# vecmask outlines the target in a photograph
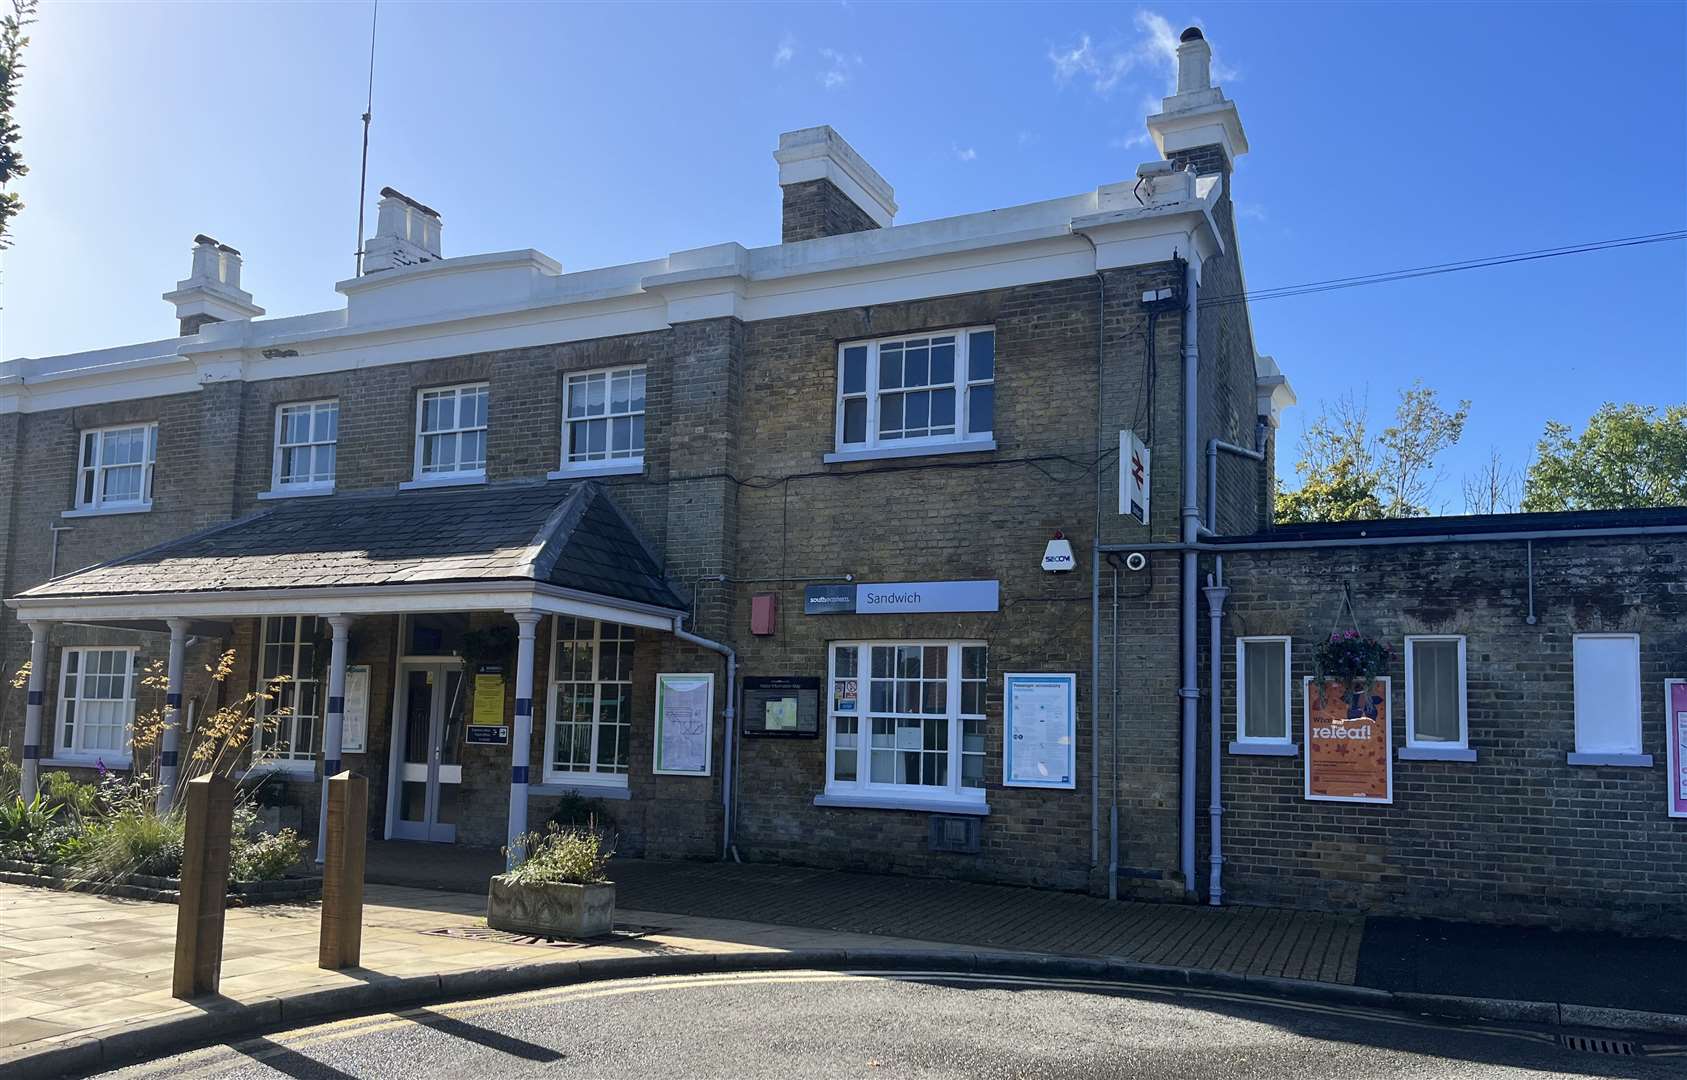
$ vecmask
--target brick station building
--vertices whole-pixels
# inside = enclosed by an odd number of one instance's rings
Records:
[[[241,254],[202,235],[189,277],[170,292],[180,336],[86,353],[0,363],[0,658],[8,674],[33,660],[26,689],[0,688],[0,734],[31,791],[44,770],[180,770],[207,713],[285,675],[240,772],[311,831],[318,826],[323,770],[356,769],[370,776],[373,837],[497,847],[577,795],[597,801],[631,856],[768,860],[981,879],[1140,897],[1299,905],[1687,932],[1687,822],[1667,813],[1665,678],[1687,676],[1687,512],[1669,511],[1368,523],[1272,530],[1269,515],[1278,417],[1295,395],[1249,325],[1231,193],[1233,162],[1249,149],[1236,107],[1209,81],[1207,43],[1192,29],[1180,44],[1178,91],[1147,124],[1163,160],[1079,195],[899,226],[892,187],[829,127],[781,136],[782,243],[755,249],[729,242],[615,267],[571,272],[533,249],[444,258],[439,213],[389,188],[342,308],[269,319],[240,286]],[[1306,691],[1313,643],[1354,622],[1395,648],[1382,740],[1387,799],[1354,802],[1307,799]],[[164,703],[173,719],[159,746],[132,746],[133,715]],[[155,660],[173,672],[166,702],[138,681]],[[203,670],[227,648],[238,667],[220,684]]]

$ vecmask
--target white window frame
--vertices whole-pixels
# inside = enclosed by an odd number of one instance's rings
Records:
[[[607,445],[603,456],[570,460],[570,437],[573,424],[601,421],[611,424],[615,419],[638,418],[644,422],[648,409],[648,366],[644,364],[632,364],[563,373],[563,383],[560,458],[559,470],[548,475],[552,479],[585,475],[618,475],[643,473],[648,428],[642,428],[641,442],[637,450],[617,456]],[[605,413],[570,419],[570,402],[576,381],[581,381],[599,376],[606,382]],[[643,404],[639,409],[620,412],[609,412],[610,400],[608,388],[615,377],[623,374],[639,377],[645,385]]]
[[[1236,739],[1230,746],[1230,752],[1239,754],[1254,753],[1292,753],[1295,749],[1295,715],[1292,704],[1292,679],[1293,636],[1279,635],[1237,636],[1234,643],[1236,676],[1235,691]],[[1283,681],[1284,728],[1282,737],[1252,736],[1248,733],[1246,717],[1246,653],[1248,644],[1278,644],[1284,654]]]
[[[425,472],[423,467],[425,438],[432,436],[483,432],[487,435],[485,451],[489,458],[490,448],[490,384],[486,380],[460,384],[423,388],[416,392],[414,413],[413,480],[399,486],[406,488],[484,483],[486,478],[486,465],[484,460],[480,468],[444,470]],[[457,402],[455,411],[460,417],[460,404],[465,394],[483,392],[487,394],[488,408],[485,424],[471,426],[461,426],[429,432],[423,432],[424,403],[431,396],[454,394]]]
[[[82,430],[78,432],[78,464],[75,481],[74,510],[64,512],[64,516],[86,516],[107,513],[124,513],[145,512],[151,510],[158,437],[156,420]],[[107,465],[100,463],[106,439],[114,433],[144,431],[143,462],[122,465]],[[138,467],[142,470],[142,480],[139,499],[106,499],[103,494],[105,476],[111,469]],[[88,482],[91,478],[92,494],[87,494]],[[92,457],[90,461],[90,440],[92,440]]]
[[[559,700],[563,685],[582,684],[580,680],[562,680],[557,677],[557,657],[560,646],[560,616],[553,615],[551,622],[548,704],[544,727],[544,753],[542,775],[544,784],[626,790],[631,769],[630,741],[634,724],[630,714],[625,728],[629,744],[628,769],[622,772],[599,769],[597,750],[603,726],[601,714],[604,686],[609,685],[624,686],[630,712],[635,682],[630,675],[625,680],[605,680],[601,678],[601,654],[605,621],[574,615],[577,623],[592,623],[593,666],[591,683],[593,690],[591,736],[587,769],[557,769],[554,763],[554,750],[560,709]],[[637,645],[636,628],[610,622],[632,631],[636,664]]]
[[[109,768],[127,768],[132,764],[133,746],[133,728],[136,710],[136,697],[139,684],[138,648],[133,646],[79,645],[61,649],[55,715],[55,725],[51,760],[60,763],[94,764],[101,761]],[[82,716],[87,699],[81,696],[87,669],[87,653],[121,653],[126,655],[125,691],[122,744],[116,749],[85,749],[79,744],[86,725]],[[78,654],[77,692],[74,696],[64,693],[70,654]],[[78,703],[77,715],[73,720],[73,746],[65,747],[66,705],[73,698]],[[91,699],[106,702],[112,699]]]
[[[318,617],[307,614],[262,616],[259,620],[254,666],[256,689],[262,693],[267,690],[263,667],[268,624],[273,619],[291,618],[295,620],[291,643],[292,661],[289,685],[313,684],[317,686],[317,710],[313,717],[317,745],[303,751],[288,739],[289,749],[285,751],[265,750],[263,746],[265,717],[268,703],[260,699],[255,702],[253,711],[252,768],[259,771],[268,770],[283,772],[314,773],[325,728],[326,683],[313,677],[299,677],[304,620]],[[292,696],[295,703],[293,714],[278,721],[284,726],[289,726],[296,737],[301,714],[296,705],[302,695],[296,690]],[[318,639],[316,649],[325,645]]]
[[[842,640],[827,642],[826,725],[826,752],[824,758],[824,793],[814,799],[816,805],[901,809],[906,808],[977,814],[988,813],[985,787],[967,787],[962,785],[963,718],[981,720],[987,728],[987,713],[962,713],[962,648],[986,648],[986,675],[982,684],[988,688],[988,643],[978,639],[878,639],[874,640]],[[948,726],[947,772],[949,779],[945,786],[877,783],[871,782],[871,650],[875,647],[940,647],[947,647],[946,693],[947,707],[944,718]],[[836,657],[838,648],[858,648],[858,712],[840,714],[835,708]],[[837,748],[837,722],[840,715],[857,719],[856,781],[835,780],[833,764]]]
[[[339,399],[332,398],[308,401],[287,402],[276,405],[272,443],[272,481],[270,491],[262,494],[272,497],[299,495],[332,494],[337,477],[338,455],[337,448]],[[283,451],[289,448],[308,447],[315,448],[329,445],[335,448],[335,473],[326,480],[286,481],[282,474]],[[317,411],[330,406],[335,410],[335,436],[332,440],[320,441],[313,440],[301,443],[283,443],[284,417],[289,410],[310,409],[313,432]]]
[[[1404,647],[1406,674],[1406,749],[1427,752],[1465,751],[1469,749],[1467,669],[1466,639],[1464,635],[1406,635]],[[1424,642],[1455,642],[1457,646],[1457,684],[1459,719],[1459,736],[1456,742],[1436,740],[1418,740],[1416,732],[1416,693],[1414,656],[1416,644]]]
[[[834,454],[824,455],[827,462],[994,449],[995,408],[992,402],[992,422],[990,431],[976,432],[969,430],[970,397],[976,387],[990,387],[993,395],[1000,358],[999,347],[995,351],[989,380],[971,380],[969,368],[969,352],[972,334],[986,331],[996,334],[995,325],[983,324],[963,327],[900,334],[874,339],[841,342],[837,349],[834,413]],[[953,378],[949,383],[929,384],[938,389],[947,387],[955,389],[955,433],[885,440],[880,437],[880,401],[879,372],[881,347],[897,343],[949,336],[955,337],[955,356]],[[858,442],[845,442],[845,404],[850,399],[866,399],[865,440]],[[845,394],[845,360],[848,350],[866,348],[863,392]]]
[[[1641,657],[1640,635],[1632,633],[1590,633],[1572,635],[1572,663],[1575,749],[1567,755],[1567,763],[1573,765],[1609,765],[1647,767],[1652,766],[1652,756],[1643,752]],[[1584,718],[1594,707],[1609,708],[1606,702],[1591,702],[1583,693],[1584,687],[1576,655],[1581,642],[1594,640],[1624,640],[1632,643],[1632,665],[1625,673],[1625,680],[1632,689],[1632,709],[1627,718],[1632,737],[1619,746],[1593,746],[1584,744]]]

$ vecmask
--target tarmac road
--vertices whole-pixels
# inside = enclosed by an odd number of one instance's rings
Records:
[[[1464,1078],[1572,1076],[1681,1077],[1687,1074],[1687,1038],[1641,1043],[1638,1056],[1614,1056],[1562,1048],[1549,1031],[1524,1025],[1460,1025],[1353,1007],[1288,1002],[1220,991],[1193,991],[1029,977],[800,971],[666,977],[583,984],[330,1023],[196,1051],[104,1074],[129,1080],[292,1077],[297,1080],[545,1077],[920,1078],[954,1077],[1095,1080],[1102,1078]]]

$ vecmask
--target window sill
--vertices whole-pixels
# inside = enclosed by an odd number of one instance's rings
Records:
[[[38,767],[93,769],[98,769],[102,763],[108,771],[126,771],[132,768],[132,759],[97,756],[61,756],[42,759],[38,761]]]
[[[1477,761],[1477,753],[1473,749],[1458,747],[1403,746],[1397,749],[1397,760],[1406,761],[1435,761],[1472,763]]]
[[[569,464],[547,474],[548,480],[576,479],[605,476],[642,475],[645,470],[645,464],[642,458],[608,461],[595,461]]]
[[[1228,746],[1228,753],[1237,756],[1263,756],[1286,757],[1298,756],[1300,752],[1299,747],[1292,743],[1270,743],[1231,741]]]
[[[824,454],[822,460],[826,464],[911,457],[994,451],[997,447],[993,439],[973,439],[943,443],[930,443],[857,450],[847,450]]]
[[[443,476],[435,478],[406,480],[398,484],[398,490],[402,491],[478,485],[485,485],[487,481],[484,473]]]
[[[548,796],[577,795],[587,799],[600,799],[614,801],[631,800],[629,787],[624,783],[617,784],[546,777],[543,783],[530,785],[528,791],[530,796]]]
[[[243,771],[237,771],[235,775],[237,779],[253,776],[279,775],[291,779],[314,780],[316,773],[316,764],[314,760],[307,762],[272,762],[255,765]]]
[[[270,490],[257,493],[256,498],[260,500],[270,500],[302,497],[325,496],[333,495],[335,490],[334,485],[300,485],[293,487],[274,488]]]
[[[855,794],[827,793],[816,796],[813,801],[814,806],[838,808],[902,810],[919,812],[986,816],[991,812],[985,800],[948,797],[900,796],[893,794]]]
[[[118,504],[105,506],[82,507],[61,512],[62,518],[77,518],[131,514],[151,512],[152,506],[151,501],[141,503]]]
[[[1598,753],[1568,752],[1567,757],[1567,764],[1574,766],[1604,766],[1649,768],[1654,765],[1653,755],[1640,753]]]

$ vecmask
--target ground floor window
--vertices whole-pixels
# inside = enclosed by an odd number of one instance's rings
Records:
[[[551,698],[546,731],[545,782],[625,785],[628,772],[634,647],[634,632],[631,627],[569,616],[556,616],[553,629]]]
[[[1407,686],[1407,746],[1415,748],[1466,748],[1468,744],[1466,681],[1466,653],[1464,636],[1408,636],[1405,641]]]
[[[1639,636],[1634,634],[1598,633],[1573,636],[1575,747],[1577,753],[1635,755],[1641,752],[1641,677]]]
[[[981,796],[984,785],[986,645],[973,642],[844,642],[831,645],[827,792],[857,794],[888,791],[906,794]]]
[[[135,715],[136,671],[136,650],[132,648],[67,647],[62,654],[55,756],[66,759],[102,760],[108,766],[127,765],[131,758],[131,729]]]
[[[320,620],[314,616],[266,616],[261,623],[258,689],[270,697],[257,703],[254,761],[286,767],[303,768],[314,762],[320,740],[321,705],[319,660],[321,632]]]

